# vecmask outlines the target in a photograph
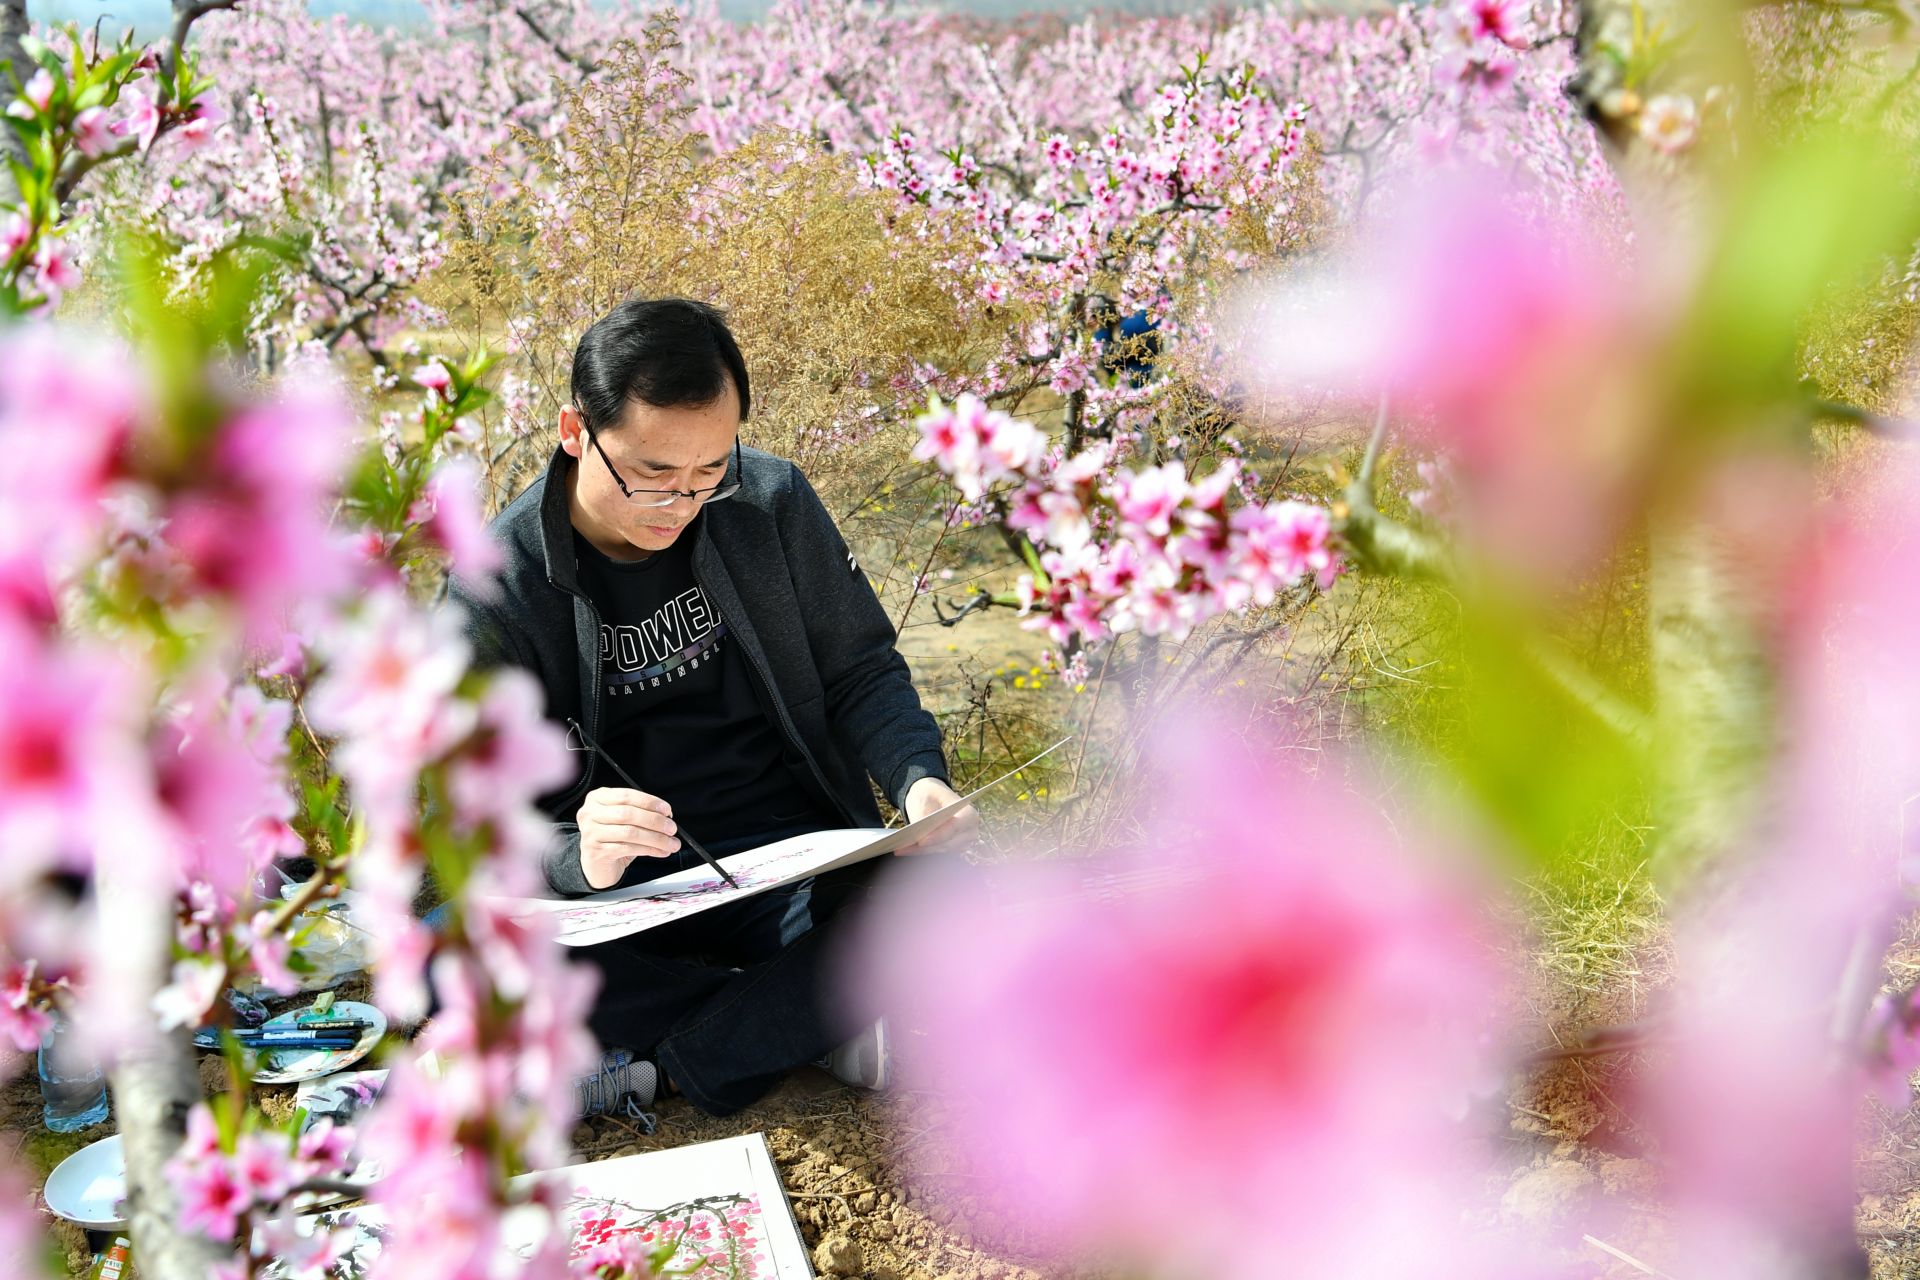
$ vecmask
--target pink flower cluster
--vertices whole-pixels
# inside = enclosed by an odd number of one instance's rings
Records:
[[[407,1276],[427,1267],[448,1276],[492,1276],[502,1260],[501,1209],[509,1200],[498,1152],[511,1149],[524,1167],[564,1164],[573,1113],[570,1079],[589,1064],[597,1047],[582,1025],[595,985],[590,971],[568,964],[547,933],[505,914],[502,899],[534,893],[537,859],[548,830],[531,802],[571,774],[561,733],[543,718],[540,688],[529,673],[503,669],[476,688],[467,675],[469,651],[452,612],[419,613],[390,589],[372,596],[318,647],[325,666],[310,695],[315,724],[340,739],[335,759],[363,808],[369,839],[354,861],[362,915],[375,941],[376,989],[381,1004],[408,1019],[424,1014],[428,972],[440,1005],[428,1028],[394,1070],[365,1127],[365,1151],[388,1171],[374,1198],[403,1209],[409,1230],[390,1239],[377,1264],[379,1275]],[[429,846],[470,850],[449,934],[436,937],[411,912]],[[423,812],[417,799],[422,788],[440,801]]]
[[[41,61],[4,113],[34,141],[26,154],[39,181],[50,184],[77,153],[82,166],[149,149],[162,130],[173,130],[185,154],[204,148],[219,129],[223,114],[217,102],[204,93],[185,105],[160,105],[163,95],[184,89],[187,80],[162,84],[159,46],[139,49],[127,31],[114,50],[103,53],[93,32],[78,37],[70,29],[48,39],[33,54]],[[81,282],[71,243],[58,232],[63,211],[43,200],[26,200],[17,209],[0,204],[0,286],[11,285],[17,303],[30,311],[57,306],[63,294]],[[131,138],[133,148],[122,146],[120,138]]]
[[[242,1250],[257,1259],[279,1259],[289,1280],[321,1280],[351,1244],[351,1231],[301,1233],[295,1229],[291,1213],[277,1213],[301,1184],[314,1179],[339,1180],[350,1168],[354,1131],[335,1127],[332,1119],[322,1119],[296,1136],[262,1126],[244,1125],[234,1132],[223,1132],[207,1103],[189,1113],[186,1139],[168,1165],[167,1174],[178,1195],[181,1227],[220,1241],[237,1241]]]
[[[1474,1202],[1474,1132],[1450,1118],[1501,1080],[1501,975],[1492,923],[1474,907],[1478,887],[1452,877],[1434,851],[1410,849],[1336,777],[1308,778],[1274,762],[1289,758],[1276,742],[1243,743],[1242,728],[1197,712],[1173,715],[1141,793],[1161,801],[1138,846],[1089,860],[1038,859],[991,868],[921,865],[876,908],[872,937],[847,977],[926,1031],[912,1080],[957,1108],[948,1131],[962,1170],[978,1178],[1005,1229],[1064,1250],[1115,1251],[1159,1273],[1267,1279],[1278,1256],[1301,1274],[1353,1277],[1513,1275],[1515,1258],[1458,1229]],[[968,945],[985,927],[994,945]]]
[[[1100,444],[1068,460],[1056,457],[1037,428],[967,395],[950,407],[936,400],[920,419],[915,456],[935,462],[969,500],[978,500],[994,483],[1007,482],[1004,520],[1035,545],[1042,574],[1022,574],[1017,591],[1022,613],[1039,612],[1029,627],[1045,629],[1055,644],[1100,642],[1124,631],[1184,636],[1212,616],[1270,604],[1279,592],[1305,580],[1327,590],[1341,571],[1327,510],[1299,502],[1251,503],[1230,511],[1227,500],[1241,476],[1238,461],[1229,457],[1204,478],[1192,479],[1180,463],[1172,461],[1134,471],[1114,465],[1110,448]]]
[[[312,380],[285,381],[268,396],[244,398],[213,368],[153,395],[137,360],[117,344],[35,324],[0,336],[0,512],[0,888],[0,1027],[13,1045],[35,1039],[72,976],[83,1028],[197,1025],[245,969],[281,992],[294,988],[289,937],[257,900],[257,878],[271,860],[307,851],[288,774],[295,705],[231,675],[263,653],[294,688],[349,788],[354,818],[331,831],[332,859],[345,861],[374,938],[382,1003],[417,1018],[430,961],[444,1009],[421,1048],[444,1062],[431,1082],[411,1060],[396,1068],[392,1102],[373,1111],[367,1142],[388,1155],[417,1236],[402,1233],[392,1257],[456,1258],[458,1234],[511,1201],[502,1169],[563,1162],[572,1112],[570,1081],[595,1049],[581,1025],[592,986],[549,939],[504,917],[493,898],[530,893],[547,828],[531,801],[570,774],[569,758],[529,674],[470,675],[458,620],[410,605],[399,574],[370,575],[355,541],[330,525],[353,422],[336,390]],[[323,1131],[302,1146],[244,1123],[217,1142],[204,1110],[172,1174],[186,1196],[186,1225],[224,1239],[338,1155]],[[389,495],[355,495],[400,526],[373,529],[381,556],[401,554],[404,533],[472,573],[490,563],[470,470],[409,449]],[[45,899],[41,879],[53,869],[112,875],[155,910],[157,949],[172,941],[173,973],[160,985],[138,968],[140,947],[107,945],[91,898],[74,907]],[[430,849],[457,895],[451,936],[435,938],[410,911]],[[105,646],[76,624],[81,607],[127,637],[166,640]],[[275,1238],[312,1275],[329,1265],[325,1248]],[[491,1274],[486,1225],[459,1275]],[[455,437],[437,415],[427,424],[433,446]],[[99,960],[77,983],[79,953]]]
[[[914,458],[933,461],[946,473],[969,501],[979,499],[993,483],[1021,477],[1041,463],[1047,440],[1031,423],[991,409],[973,394],[963,394],[949,407],[935,398],[919,421],[920,439],[911,451]]]

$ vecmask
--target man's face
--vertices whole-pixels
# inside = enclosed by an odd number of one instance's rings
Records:
[[[648,554],[669,547],[698,512],[700,504],[681,496],[661,508],[629,501],[607,466],[608,461],[630,490],[698,490],[718,485],[726,473],[740,425],[737,397],[730,388],[709,406],[664,408],[629,400],[618,424],[588,437],[583,420],[574,408],[563,408],[560,427],[561,446],[576,459],[572,510],[576,527],[600,548],[616,554],[621,543]]]

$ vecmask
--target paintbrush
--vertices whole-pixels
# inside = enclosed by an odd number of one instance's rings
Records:
[[[643,790],[607,752],[588,736],[576,720],[569,717],[567,722],[574,732],[578,733],[582,741],[612,768],[629,789],[639,791]],[[714,871],[729,885],[737,889],[742,886],[676,821],[676,833],[682,842],[689,847]]]

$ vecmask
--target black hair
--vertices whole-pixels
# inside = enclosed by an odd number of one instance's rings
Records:
[[[744,360],[719,308],[685,298],[634,298],[623,302],[593,324],[580,339],[573,357],[570,388],[573,403],[593,431],[609,430],[619,423],[627,402],[634,399],[659,408],[699,408],[715,403],[730,387],[737,395],[742,420],[748,416],[750,403],[749,380]]]

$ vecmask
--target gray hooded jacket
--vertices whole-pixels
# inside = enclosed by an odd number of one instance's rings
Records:
[[[936,721],[920,704],[890,621],[819,498],[794,463],[744,446],[740,451],[738,494],[703,509],[691,557],[695,579],[727,621],[753,673],[763,707],[785,744],[787,764],[817,781],[850,826],[879,826],[881,820],[868,775],[896,807],[921,777],[949,778]],[[505,552],[495,592],[485,598],[456,578],[448,595],[466,611],[465,628],[478,668],[508,663],[529,669],[545,689],[545,716],[562,725],[574,717],[598,740],[603,685],[599,670],[600,615],[578,586],[567,478],[571,457],[558,447],[545,473],[501,511],[488,527]],[[592,753],[580,753],[581,772],[571,785],[540,797],[537,803],[557,825],[543,857],[546,878],[553,891],[569,896],[592,892],[581,869],[577,808],[592,787],[621,784]]]

